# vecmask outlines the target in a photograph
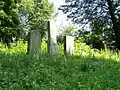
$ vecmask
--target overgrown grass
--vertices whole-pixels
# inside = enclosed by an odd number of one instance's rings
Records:
[[[0,86],[2,90],[119,90],[120,88],[120,77],[119,79],[120,73],[120,54],[118,53],[113,52],[107,49],[100,51],[90,49],[89,47],[82,43],[77,43],[76,41],[75,46],[75,54],[72,56],[65,56],[62,54],[63,47],[59,46],[60,50],[58,55],[50,55],[46,53],[46,45],[44,42],[42,45],[42,49],[43,53],[40,55],[26,55],[26,52],[27,48],[25,44],[21,43],[18,44],[18,46],[11,49],[2,48],[0,54]]]

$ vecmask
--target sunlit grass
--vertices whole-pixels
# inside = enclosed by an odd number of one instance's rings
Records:
[[[102,50],[100,51],[92,49],[84,43],[75,43],[75,51],[74,55],[70,56],[70,55],[67,56],[63,55],[63,45],[59,45],[59,54],[57,55],[49,55],[47,52],[47,45],[44,41],[42,44],[42,51],[43,53],[39,55],[30,55],[26,54],[27,50],[27,43],[25,43],[25,44],[20,41],[17,46],[12,45],[12,48],[8,49],[3,46],[1,49],[0,56],[0,87],[4,90],[119,90],[120,88],[120,77],[119,79],[120,73],[120,53],[111,51],[108,49]]]

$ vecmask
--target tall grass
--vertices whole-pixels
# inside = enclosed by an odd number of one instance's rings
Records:
[[[120,77],[119,79],[120,73],[120,53],[111,51],[107,49],[100,51],[92,49],[88,46],[83,43],[75,43],[75,54],[72,56],[64,56],[63,51],[63,47],[61,44],[59,47],[60,50],[58,55],[50,55],[46,53],[47,49],[47,44],[43,41],[42,48],[42,52],[44,52],[40,55],[27,55],[26,52],[27,48],[27,44],[23,44],[22,42],[19,42],[18,46],[14,47],[10,49],[6,48],[2,48],[0,52],[0,85],[1,89],[6,90],[119,90],[120,88]]]

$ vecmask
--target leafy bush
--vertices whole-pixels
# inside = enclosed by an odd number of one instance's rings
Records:
[[[83,36],[83,40],[87,45],[91,45],[92,49],[93,48],[99,49],[99,50],[104,48],[103,37],[104,36],[93,34],[88,34]]]
[[[80,55],[84,55],[88,54],[93,50],[89,47],[91,46],[86,45],[86,43],[83,43],[82,39],[80,38],[77,40],[75,40],[74,48],[75,52],[75,54]]]
[[[57,40],[58,44],[60,44],[64,43],[64,36],[57,36]]]

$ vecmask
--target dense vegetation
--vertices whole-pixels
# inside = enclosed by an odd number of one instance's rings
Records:
[[[60,8],[63,12],[67,14],[68,18],[69,18],[75,23],[81,26],[83,26],[83,28],[87,25],[91,26],[88,28],[92,31],[88,34],[90,34],[90,33],[103,36],[104,38],[103,40],[107,42],[108,43],[113,43],[114,40],[115,44],[115,45],[118,50],[120,50],[120,26],[119,28],[120,20],[120,1],[118,0],[93,0],[95,1],[91,0],[65,0],[66,2],[67,3]]]
[[[102,89],[113,90],[120,89],[120,85],[119,87],[120,81],[119,77],[120,73],[120,62],[119,64],[120,58],[120,53],[116,53],[109,50],[100,51],[92,49],[84,43],[81,42],[77,40],[75,44],[75,52],[74,56],[64,56],[63,53],[63,49],[62,45],[59,45],[59,54],[57,55],[49,55],[46,51],[46,44],[47,43],[43,42],[42,47],[42,51],[43,53],[39,55],[27,55],[26,52],[27,48],[26,44],[22,43],[23,42],[18,42],[18,46],[14,47],[13,43],[12,46],[14,48],[8,49],[3,47],[5,46],[1,45],[2,48],[0,54],[0,87],[4,90],[4,89],[9,90],[21,89],[24,90],[58,90],[65,89],[63,90],[72,89],[79,90],[77,89],[92,90],[104,90]]]
[[[75,31],[76,27],[72,26],[65,27],[61,36],[58,36],[58,41],[59,53],[55,55],[47,54],[47,45],[46,41],[47,35],[46,37],[47,24],[48,20],[55,17],[53,13],[53,4],[51,4],[46,0],[0,0],[0,90],[120,90],[120,77],[119,79],[120,72],[120,51],[109,50],[107,46],[111,42],[116,41],[116,45],[117,49],[120,49],[120,44],[119,40],[120,35],[119,30],[120,29],[119,24],[120,21],[119,16],[119,2],[114,0],[82,0],[84,2],[79,2],[80,0],[66,0],[70,5],[63,6],[66,13],[70,11],[68,10],[74,11],[68,16],[69,18],[73,18],[74,23],[80,24],[79,20],[82,21],[88,20],[88,21],[91,26],[91,32],[83,29]],[[38,54],[27,54],[27,47],[28,33],[32,30],[39,30],[41,33],[43,39],[42,44],[42,53]],[[64,42],[63,37],[65,35],[69,35],[74,36],[79,35],[75,38],[74,51],[74,55],[64,55],[63,45],[62,43]],[[104,39],[107,43],[105,44],[101,43]],[[80,19],[79,15],[83,15],[82,19]],[[102,12],[97,12],[99,11],[95,9],[97,8]],[[80,5],[83,5],[80,9]],[[77,12],[74,12],[75,8]],[[106,11],[103,14],[104,9]]]
[[[2,42],[7,44],[8,46],[12,38],[13,37],[17,37],[19,35],[18,31],[19,33],[17,26],[18,28],[19,23],[18,10],[17,3],[19,2],[15,2],[12,0],[1,0],[0,3],[0,41],[2,41]]]
[[[51,4],[47,1],[49,0],[0,0],[0,42],[2,42],[8,46],[9,46],[10,48],[9,43],[12,42],[13,38],[17,38],[16,39],[17,42],[18,38],[24,38],[26,41],[26,39],[28,35],[29,31],[34,30],[38,30],[40,31],[42,36],[46,35],[45,34],[46,29],[47,31],[46,25],[48,20],[54,17],[53,12],[53,4]]]

